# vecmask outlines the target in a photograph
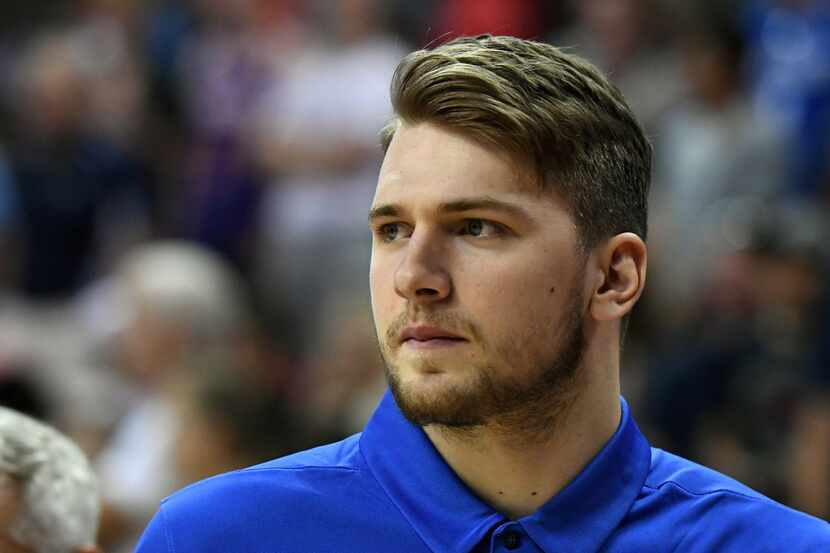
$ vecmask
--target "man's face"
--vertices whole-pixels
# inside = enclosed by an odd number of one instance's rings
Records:
[[[415,423],[467,428],[495,420],[523,422],[529,410],[553,412],[573,391],[583,348],[584,279],[585,259],[577,250],[577,231],[564,203],[549,192],[542,192],[528,171],[473,141],[430,123],[401,127],[393,139],[382,166],[370,216],[373,238],[370,284],[376,328],[391,387],[402,412]]]

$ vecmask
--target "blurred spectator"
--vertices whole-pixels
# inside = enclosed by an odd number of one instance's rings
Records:
[[[101,551],[95,544],[98,524],[99,506],[95,477],[85,456],[76,445],[52,428],[10,409],[0,407],[0,550],[10,553],[93,553]]]
[[[750,48],[748,57],[756,107],[767,116],[771,117],[784,136],[792,158],[792,170],[788,175],[787,189],[797,195],[808,198],[825,197],[828,191],[823,188],[830,180],[830,80],[830,4],[824,0],[749,0],[745,8],[745,26]]]
[[[245,132],[251,123],[254,109],[259,103],[269,83],[296,49],[302,35],[294,4],[288,0],[265,2],[249,0],[241,2],[199,1],[199,26],[184,44],[179,59],[184,113],[190,139],[184,172],[185,178],[183,225],[185,235],[214,248],[242,269],[249,269],[252,254],[251,245],[255,236],[263,181]]]
[[[365,217],[373,193],[380,156],[378,132],[391,113],[388,95],[388,85],[393,70],[403,53],[400,44],[383,28],[377,0],[337,0],[326,15],[332,32],[329,37],[318,37],[294,57],[283,76],[275,81],[259,115],[260,161],[273,176],[263,204],[263,242],[258,253],[261,283],[271,302],[289,308],[300,329],[308,330],[319,315],[319,306],[327,301],[326,292],[332,290],[329,281],[333,278],[339,282],[333,293],[337,295],[366,294],[366,268],[368,264],[369,238]]]
[[[78,20],[69,29],[73,60],[84,79],[84,87],[87,94],[84,108],[86,120],[84,125],[101,138],[105,138],[125,150],[131,150],[143,122],[147,88],[143,80],[132,42],[132,34],[137,16],[138,3],[133,1],[85,0],[80,4]]]
[[[651,372],[652,385],[647,403],[663,444],[763,490],[768,494],[785,502],[791,499],[790,467],[791,453],[802,446],[796,441],[817,439],[794,433],[803,400],[812,397],[821,334],[829,323],[817,307],[828,295],[825,276],[825,252],[820,248],[826,230],[822,215],[803,206],[797,209],[762,209],[752,215],[747,246],[737,253],[723,255],[713,267],[708,282],[700,286],[697,314],[654,362]]]
[[[173,454],[180,421],[175,409],[174,391],[182,379],[194,378],[189,365],[194,355],[225,351],[239,352],[251,329],[247,300],[235,273],[214,254],[192,244],[172,242],[150,243],[128,253],[117,274],[118,285],[122,287],[129,316],[121,339],[123,368],[131,377],[138,388],[137,396],[109,443],[96,459],[105,506],[102,528],[102,545],[116,552],[134,545],[133,540],[157,507],[158,502],[177,485]]]
[[[690,96],[666,116],[657,134],[652,205],[653,228],[650,259],[655,277],[650,283],[649,297],[659,306],[670,300],[674,307],[670,313],[660,309],[668,324],[679,324],[692,308],[703,280],[711,273],[713,260],[725,253],[745,245],[745,238],[738,232],[741,215],[750,212],[758,202],[781,192],[784,184],[785,163],[782,139],[768,123],[753,112],[741,84],[742,41],[740,35],[729,24],[710,18],[703,19],[707,24],[690,23],[678,36],[679,49]]]
[[[136,239],[134,229],[142,229],[146,203],[144,193],[146,174],[144,168],[103,134],[88,126],[89,120],[85,105],[92,90],[88,88],[79,64],[79,49],[67,33],[54,32],[38,37],[21,59],[19,75],[17,138],[9,147],[9,162],[18,205],[17,221],[22,245],[22,291],[30,297],[45,299],[68,297],[93,276],[102,261],[99,255],[102,248],[117,238],[124,239],[119,245],[106,248],[113,251]],[[113,210],[118,210],[118,217],[112,216]]]
[[[615,84],[621,89],[633,111],[648,132],[653,132],[665,111],[676,103],[682,93],[682,81],[679,74],[679,64],[672,49],[664,38],[673,22],[671,18],[661,17],[661,3],[653,0],[585,0],[574,3],[576,21],[574,25],[551,36],[549,42],[561,47],[572,48],[575,53],[585,57],[609,74]]]

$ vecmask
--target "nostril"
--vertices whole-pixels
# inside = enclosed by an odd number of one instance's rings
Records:
[[[421,288],[416,291],[417,296],[418,295],[427,295],[429,296],[438,295],[438,291],[434,289],[426,288]]]

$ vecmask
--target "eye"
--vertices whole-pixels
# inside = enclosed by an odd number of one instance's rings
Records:
[[[408,226],[400,223],[387,223],[378,227],[376,232],[383,242],[392,242],[408,236]]]
[[[504,234],[504,229],[499,225],[495,223],[481,219],[468,219],[464,221],[461,231],[461,234],[477,237],[487,238]]]

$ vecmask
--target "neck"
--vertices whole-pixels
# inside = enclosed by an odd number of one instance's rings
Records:
[[[520,430],[512,434],[501,424],[489,424],[471,429],[460,430],[437,426],[426,426],[424,430],[442,457],[471,490],[495,509],[514,520],[533,513],[572,481],[609,440],[618,427],[621,415],[616,364],[612,369],[600,372],[586,373],[584,387],[569,405],[567,410],[557,414],[556,424],[548,435],[527,439]]]

